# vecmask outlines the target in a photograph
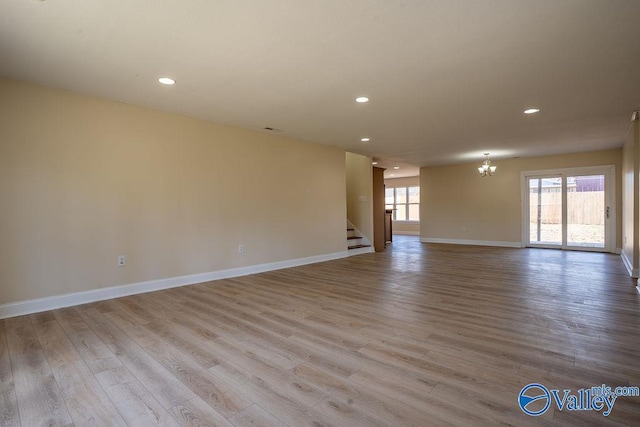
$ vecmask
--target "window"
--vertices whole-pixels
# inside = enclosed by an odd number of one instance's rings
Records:
[[[393,209],[393,220],[398,221],[419,221],[420,186],[412,186],[408,187],[403,187],[385,188],[385,205],[386,209]]]

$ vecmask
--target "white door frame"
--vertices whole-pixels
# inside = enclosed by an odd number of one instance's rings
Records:
[[[615,197],[616,193],[615,180],[615,165],[596,166],[569,168],[525,171],[521,172],[522,240],[522,247],[535,247],[606,252],[616,252],[616,210]],[[588,248],[566,246],[567,234],[567,228],[563,226],[562,245],[538,245],[529,243],[530,230],[529,214],[530,212],[528,178],[539,178],[562,177],[562,220],[565,225],[567,221],[567,213],[566,176],[583,176],[586,175],[605,175],[605,209],[608,209],[608,217],[605,215],[605,248]]]

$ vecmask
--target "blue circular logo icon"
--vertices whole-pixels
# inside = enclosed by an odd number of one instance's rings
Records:
[[[551,396],[549,390],[544,386],[537,383],[531,383],[526,386],[520,391],[518,399],[519,406],[525,414],[532,416],[538,416],[544,414],[548,409],[551,403]]]

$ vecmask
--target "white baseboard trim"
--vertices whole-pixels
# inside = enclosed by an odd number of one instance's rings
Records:
[[[2,319],[56,309],[132,295],[217,280],[259,273],[344,258],[351,254],[346,251],[295,259],[216,271],[148,281],[66,294],[11,303],[0,305],[0,319]]]
[[[627,270],[629,274],[632,278],[636,278],[640,277],[638,268],[633,268],[633,266],[631,262],[623,251],[621,251],[620,255],[622,259],[623,263]]]
[[[362,248],[352,249],[348,250],[348,256],[354,256],[374,252],[374,248],[372,247],[364,247],[366,248]]]
[[[393,231],[393,235],[404,235],[419,236],[421,232],[417,231]]]
[[[521,242],[492,241],[476,240],[453,239],[437,238],[428,238],[421,238],[420,241],[424,243],[434,243],[453,244],[464,245],[485,246],[502,247],[519,248],[523,247]]]

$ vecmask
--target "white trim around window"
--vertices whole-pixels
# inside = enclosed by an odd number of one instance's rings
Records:
[[[393,209],[393,216],[392,218],[394,222],[401,222],[404,224],[419,224],[420,196],[420,185],[401,185],[403,186],[385,187],[385,209]],[[411,218],[419,218],[417,219],[409,219]]]

